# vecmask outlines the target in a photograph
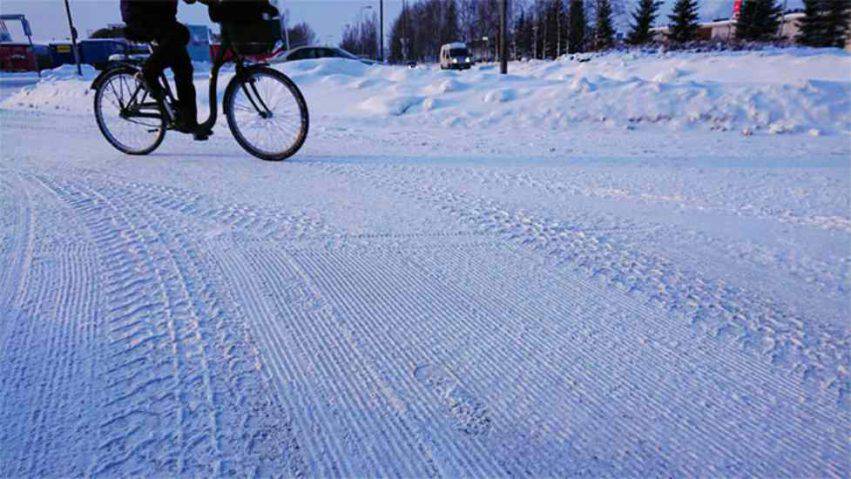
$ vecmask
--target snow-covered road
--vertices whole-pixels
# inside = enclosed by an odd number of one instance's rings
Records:
[[[540,146],[524,158],[494,150],[453,160],[449,152],[459,133],[447,131],[439,145],[419,140],[436,136],[413,130],[372,138],[318,123],[303,153],[287,163],[271,164],[248,158],[222,130],[206,145],[171,136],[157,155],[135,159],[111,151],[88,116],[0,110],[0,476],[283,474],[317,476],[678,476],[847,477],[849,473],[849,334],[851,149],[843,136],[823,137],[688,133],[567,132],[554,143],[570,151]],[[512,144],[542,142],[517,132]]]

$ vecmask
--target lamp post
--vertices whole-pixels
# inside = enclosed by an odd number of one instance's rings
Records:
[[[73,53],[74,55],[78,75],[82,77],[81,62],[80,55],[77,43],[78,34],[73,22],[69,2],[69,0],[64,0],[65,7],[71,35]]]

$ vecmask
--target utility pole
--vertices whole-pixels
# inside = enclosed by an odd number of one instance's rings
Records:
[[[500,26],[499,45],[500,67],[500,74],[507,74],[508,69],[507,46],[507,13],[508,5],[507,7],[508,0],[500,0]]]
[[[77,31],[73,23],[71,12],[69,4],[69,0],[64,0],[69,27],[71,35],[72,45],[78,75],[82,76],[81,62],[80,55],[77,43],[77,39],[78,35]]]

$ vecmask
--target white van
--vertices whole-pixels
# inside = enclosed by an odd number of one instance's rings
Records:
[[[473,63],[472,57],[465,43],[457,42],[442,45],[440,52],[440,65],[441,69],[470,69]]]

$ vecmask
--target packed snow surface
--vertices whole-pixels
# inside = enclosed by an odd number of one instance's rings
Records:
[[[849,354],[851,287],[851,154],[845,53],[784,52],[597,57],[588,62],[512,64],[512,75],[502,80],[487,68],[461,73],[363,66],[355,62],[307,62],[283,65],[309,96],[313,128],[303,151],[285,163],[265,163],[245,155],[222,124],[206,144],[171,134],[154,156],[129,158],[111,149],[96,128],[85,84],[62,73],[7,96],[0,111],[0,477],[138,476],[549,477],[849,477]],[[707,121],[689,121],[685,110],[710,112]],[[635,113],[665,106],[669,119]],[[608,113],[609,120],[580,116],[593,107]],[[695,91],[694,102],[680,103],[683,91]],[[730,127],[713,129],[722,111]]]

